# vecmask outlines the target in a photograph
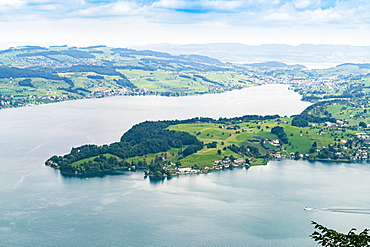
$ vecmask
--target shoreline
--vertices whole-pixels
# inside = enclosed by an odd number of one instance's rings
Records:
[[[58,170],[62,176],[69,177],[83,178],[98,177],[103,177],[109,175],[115,176],[122,175],[126,172],[143,172],[144,178],[147,178],[161,180],[166,178],[170,179],[173,177],[177,177],[189,175],[197,175],[208,174],[216,172],[221,172],[225,170],[241,169],[246,168],[244,169],[249,169],[253,167],[264,166],[268,166],[270,161],[276,161],[278,162],[288,160],[293,160],[295,159],[286,158],[284,159],[272,159],[263,164],[248,164],[230,167],[225,167],[218,169],[210,169],[205,171],[201,170],[194,172],[190,172],[174,173],[170,175],[164,175],[160,177],[150,174],[145,174],[145,168],[136,169],[124,168],[109,170],[102,171],[90,173],[73,173],[61,172],[58,168],[52,167],[53,169]],[[329,163],[331,162],[336,163],[356,164],[363,163],[369,163],[369,160],[354,161],[348,160],[341,160],[319,159],[299,159],[298,161],[306,161],[312,163],[316,162]]]
[[[59,100],[57,100],[45,103],[36,103],[38,104],[30,103],[22,105],[3,107],[0,106],[0,110],[9,109],[15,109],[29,107],[34,107],[38,106],[49,105],[59,103],[76,101],[83,100],[89,100],[110,98],[117,97],[148,97],[146,96],[153,97],[174,98],[178,98],[193,97],[209,95],[218,95],[230,92],[237,91],[264,86],[279,85],[286,86],[287,90],[291,91],[291,84],[277,83],[266,83],[264,84],[261,83],[257,84],[249,85],[239,88],[232,88],[217,92],[212,92],[196,93],[181,95],[164,95],[165,93],[150,92],[150,93],[146,92],[142,93],[131,93],[124,94],[120,93],[109,95],[91,97],[91,95],[87,97],[75,98],[70,98]],[[313,103],[311,102],[302,100],[303,95],[297,94],[301,96],[300,101],[304,102]]]
[[[67,99],[61,98],[48,102],[44,103],[40,102],[34,103],[29,103],[22,105],[18,105],[6,107],[0,107],[0,110],[4,109],[8,109],[26,107],[30,107],[50,104],[64,102],[79,100],[91,99],[110,98],[108,97],[125,96],[133,97],[142,96],[146,96],[169,97],[179,97],[198,96],[207,95],[220,94],[243,89],[260,86],[267,85],[274,85],[272,84],[264,84],[258,83],[260,84],[254,84],[241,87],[237,88],[227,88],[217,92],[208,92],[192,93],[180,95],[175,95],[175,93],[170,91],[166,92],[145,91],[145,89],[138,89],[141,91],[135,92],[130,92],[126,93],[118,92],[119,93],[111,92],[109,94],[97,95],[95,96],[90,94],[83,97],[79,97],[65,98]],[[289,85],[287,84],[278,84],[281,85]],[[112,89],[113,91],[117,89]]]

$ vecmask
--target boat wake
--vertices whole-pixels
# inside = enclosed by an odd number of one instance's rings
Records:
[[[370,209],[351,208],[314,208],[304,207],[304,210],[307,211],[314,211],[314,210],[318,211],[331,212],[338,213],[355,214],[366,214],[370,215]]]

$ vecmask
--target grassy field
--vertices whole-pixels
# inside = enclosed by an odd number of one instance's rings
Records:
[[[127,162],[132,163],[136,163],[139,161],[144,161],[148,163],[152,162],[156,157],[165,157],[170,161],[176,162],[177,160],[179,149],[177,148],[171,148],[170,150],[166,152],[162,152],[153,154],[149,154],[144,156],[138,156],[126,159]]]
[[[193,166],[196,165],[196,167],[201,168],[205,166],[212,166],[212,162],[216,160],[221,160],[223,156],[217,154],[217,149],[213,148],[208,149],[206,148],[201,150],[194,154],[188,156],[180,160],[182,166],[187,167]]]
[[[354,103],[351,104],[353,105],[345,105],[339,104],[331,105],[327,106],[327,110],[331,113],[332,113],[334,118],[341,119],[345,119],[352,125],[356,125],[361,121],[367,123],[365,124],[370,124],[369,120],[370,116],[370,107],[366,105],[366,106]]]
[[[176,96],[223,92],[227,90],[248,86],[255,84],[251,78],[229,64],[223,64],[215,60],[190,56],[173,56],[163,53],[151,51],[138,51],[130,49],[99,46],[95,47],[69,47],[65,46],[37,47],[16,47],[0,52],[0,66],[14,67],[6,70],[0,80],[0,108],[42,103],[46,100],[55,101],[88,97],[100,97],[125,94],[159,94],[169,96]],[[24,79],[31,79],[33,86],[19,86],[18,82]],[[125,76],[136,88],[127,83],[123,86],[115,80],[125,80]],[[70,79],[73,83],[66,84],[63,77]],[[104,78],[88,78],[89,75],[97,75]],[[45,75],[45,79],[36,78],[36,75]],[[16,94],[18,98],[15,102],[11,99]],[[21,78],[20,75],[28,75],[28,78]],[[31,100],[28,95],[36,97]],[[60,79],[55,79],[58,75]]]
[[[170,126],[168,129],[188,132],[196,136],[205,143],[217,142],[217,148],[203,150],[186,158],[185,164],[191,164],[191,162],[198,162],[203,165],[200,161],[206,160],[209,164],[212,159],[219,159],[225,156],[229,156],[240,157],[228,149],[218,156],[216,154],[218,149],[222,150],[229,145],[234,144],[239,146],[243,145],[256,147],[261,154],[267,154],[267,149],[271,149],[278,151],[279,147],[266,142],[263,147],[260,142],[252,141],[255,139],[263,139],[270,140],[277,139],[276,135],[271,133],[271,128],[275,126],[282,126],[289,140],[289,144],[284,144],[284,149],[283,154],[287,154],[298,151],[300,153],[307,154],[315,141],[318,146],[327,146],[332,143],[339,142],[339,139],[348,139],[353,137],[358,131],[354,130],[348,130],[344,132],[335,128],[330,128],[324,124],[316,124],[313,126],[303,128],[290,125],[291,118],[281,118],[288,123],[276,124],[274,119],[260,124],[254,122],[242,123],[235,125],[204,124],[186,124]],[[236,130],[229,130],[225,128],[233,126],[241,126]],[[202,154],[205,156],[209,155],[209,158],[202,158],[196,157]]]
[[[241,158],[242,156],[225,147],[229,146],[233,144],[238,145],[243,145],[257,147],[262,154],[266,154],[266,149],[263,148],[260,143],[253,142],[253,138],[266,138],[277,139],[276,135],[269,132],[269,127],[277,125],[272,122],[268,122],[259,125],[256,123],[243,123],[235,125],[227,125],[210,123],[206,124],[185,124],[168,126],[170,130],[184,131],[197,136],[197,138],[205,143],[217,142],[217,148],[206,148],[181,160],[182,166],[191,166],[195,164],[199,167],[212,166],[212,162],[216,160],[220,160],[227,156],[227,157],[232,156],[236,158]],[[235,126],[241,127],[237,129],[226,129],[229,127],[235,128]],[[217,154],[217,150],[221,150],[221,155]],[[266,131],[261,131],[262,128]],[[267,131],[265,130],[268,125]],[[248,156],[243,158],[249,158]]]
[[[249,77],[242,76],[235,72],[206,72],[202,73],[193,71],[183,72],[176,72],[160,70],[154,71],[130,70],[118,70],[127,76],[133,84],[140,88],[146,88],[158,92],[181,92],[204,93],[209,91],[211,87],[219,86],[194,76],[195,75],[201,75],[211,80],[229,87],[237,85],[244,86],[253,85]]]
[[[92,161],[96,158],[100,156],[95,156],[88,158],[79,160],[71,164],[73,167],[77,167],[81,164],[87,162]],[[107,158],[111,157],[115,157],[119,160],[120,160],[117,156],[110,154],[103,154],[103,156],[105,156]]]
[[[71,88],[69,84],[62,80],[53,80],[41,78],[31,78],[33,87],[25,86],[21,86],[17,83],[28,78],[0,79],[0,95],[18,95],[22,100],[23,104],[31,103],[35,104],[40,103],[41,99],[53,99],[58,96],[60,101],[67,96],[81,98],[90,93],[81,90],[77,91],[69,91],[64,89],[75,89],[80,88],[85,89],[91,92],[104,92],[115,89],[120,89],[127,90],[118,84],[115,80],[123,79],[117,75],[103,75],[92,72],[67,72],[58,74],[61,78],[66,77],[73,81],[75,87]],[[201,72],[185,72],[177,73],[170,71],[156,70],[158,71],[132,70],[116,70],[124,74],[138,89],[145,89],[155,93],[169,93],[173,95],[181,95],[198,94],[222,92],[226,88],[238,86],[249,86],[253,83],[241,83],[237,80],[231,78],[239,77],[236,72],[229,72],[221,77],[215,72],[199,73]],[[223,84],[223,88],[219,85],[211,83],[200,78],[194,76],[195,74],[203,76],[207,78],[211,78],[216,81]],[[87,77],[89,76],[98,76],[96,75],[105,77],[102,79],[93,79]],[[182,77],[179,75],[186,75],[192,79]],[[27,98],[34,95],[34,99]]]

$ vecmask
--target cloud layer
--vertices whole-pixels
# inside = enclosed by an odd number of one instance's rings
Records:
[[[187,18],[182,18],[184,23],[204,20],[213,21],[220,19],[227,19],[230,24],[259,22],[262,25],[266,23],[275,22],[289,22],[296,25],[331,23],[336,23],[344,25],[348,23],[368,24],[369,20],[367,12],[370,10],[370,2],[363,0],[294,0],[290,1],[286,0],[161,0],[157,1],[143,0],[130,1],[116,0],[0,0],[0,19],[4,21],[10,16],[19,15],[34,16],[34,18],[52,19],[59,18],[99,18],[131,16],[138,16],[152,20],[167,22],[175,16]]]
[[[246,35],[256,38],[251,32],[255,34],[262,33],[260,40],[266,36],[263,32],[271,32],[272,37],[279,38],[277,33],[291,37],[302,36],[302,41],[306,31],[307,35],[318,35],[317,39],[322,41],[329,40],[329,33],[339,39],[341,30],[345,36],[349,33],[358,35],[357,39],[358,43],[364,43],[369,35],[369,23],[370,2],[366,0],[156,0],[31,0],[0,0],[0,30],[11,37],[17,36],[10,28],[17,27],[27,33],[31,30],[40,30],[36,33],[42,33],[39,27],[45,28],[44,37],[48,30],[50,35],[58,28],[68,36],[68,25],[73,25],[70,30],[84,30],[89,34],[94,29],[104,35],[112,35],[114,29],[118,32],[125,32],[134,41],[133,35],[142,40],[145,36],[148,42],[164,42],[175,33],[182,33],[178,30],[183,30],[184,35],[197,35],[193,40],[200,40],[200,36],[204,36],[204,42],[221,41],[226,37],[217,36],[217,29],[220,36],[222,32],[230,34],[230,41],[245,43],[248,39]],[[162,41],[157,37],[148,38],[148,34],[153,34],[155,29],[159,35],[165,35]],[[343,43],[355,42],[354,37],[351,42],[348,37],[343,37]],[[206,33],[213,33],[206,41]],[[240,33],[244,34],[244,38],[240,38]],[[32,40],[38,40],[34,37],[28,37]],[[241,40],[233,40],[239,37]],[[267,41],[261,43],[273,43]],[[321,35],[316,34],[321,31]]]

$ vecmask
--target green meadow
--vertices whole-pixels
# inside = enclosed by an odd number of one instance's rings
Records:
[[[99,155],[97,156],[95,156],[83,159],[77,161],[72,163],[71,166],[75,167],[79,167],[82,163],[85,163],[90,161],[94,161],[94,159],[99,157]],[[103,156],[107,157],[105,158],[114,157],[118,159],[118,160],[120,159],[116,156],[111,154],[103,154]]]
[[[315,141],[318,147],[325,146],[338,142],[342,139],[346,140],[354,137],[358,130],[348,130],[344,133],[341,128],[329,127],[324,123],[316,124],[312,124],[308,127],[298,127],[290,125],[292,118],[281,118],[280,120],[287,122],[279,124],[275,123],[276,119],[258,123],[255,121],[227,125],[210,123],[206,124],[187,124],[173,125],[168,128],[172,130],[184,131],[194,135],[199,139],[205,143],[217,142],[217,148],[206,148],[181,160],[181,165],[189,166],[196,163],[198,167],[209,166],[214,160],[218,160],[232,155],[236,158],[242,157],[226,147],[234,144],[241,147],[242,145],[256,147],[262,155],[268,154],[270,150],[279,151],[283,154],[288,155],[297,151],[302,154],[307,154]],[[278,138],[276,135],[271,133],[271,128],[277,126],[283,127],[286,134],[290,142],[279,147],[269,143],[262,143],[256,140],[261,139],[270,141]],[[226,128],[238,126],[241,128],[234,130]],[[221,154],[217,154],[217,150],[221,150]]]
[[[164,157],[168,158],[166,159],[175,163],[177,160],[179,149],[175,148],[171,148],[169,151],[145,155],[143,156],[138,156],[126,159],[127,162],[132,163],[136,163],[140,161],[144,161],[147,163],[149,163],[153,161],[157,157]]]

